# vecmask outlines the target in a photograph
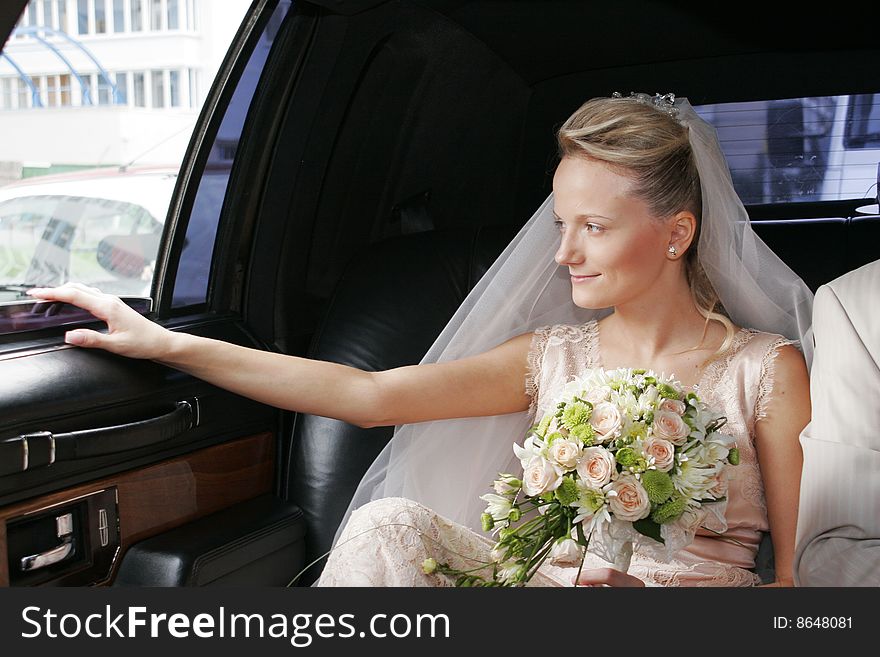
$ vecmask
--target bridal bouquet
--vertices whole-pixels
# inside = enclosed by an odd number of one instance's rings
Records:
[[[481,497],[488,505],[482,516],[483,529],[499,536],[492,552],[492,562],[469,571],[455,570],[430,558],[422,565],[426,572],[438,571],[457,577],[457,586],[518,586],[528,581],[547,557],[556,565],[582,565],[587,548],[626,572],[634,544],[662,561],[691,542],[697,529],[709,518],[723,532],[726,503],[726,466],[738,464],[739,454],[730,437],[719,432],[727,419],[712,412],[692,391],[685,394],[678,381],[640,369],[592,370],[566,384],[552,411],[531,428],[522,445],[512,446],[523,467],[523,475],[501,474],[494,484],[494,492]],[[492,577],[474,574],[491,566]]]

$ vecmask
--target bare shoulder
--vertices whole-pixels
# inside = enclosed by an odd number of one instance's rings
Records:
[[[803,354],[794,344],[784,344],[777,346],[771,346],[765,365],[765,377],[758,404],[758,427],[771,425],[778,428],[780,424],[803,428],[810,419],[811,410],[809,374]]]

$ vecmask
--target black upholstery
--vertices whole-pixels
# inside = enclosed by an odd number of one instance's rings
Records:
[[[476,229],[462,233],[435,231],[393,238],[367,248],[352,260],[338,284],[327,313],[310,349],[310,357],[377,371],[419,362],[457,307],[517,231],[515,226]],[[296,420],[292,439],[290,477],[287,484],[288,498],[302,508],[308,528],[306,562],[326,553],[350,498],[361,477],[393,433],[393,427],[362,428],[333,419],[301,414]],[[853,222],[844,219],[755,222],[756,231],[813,288],[860,265],[876,249],[877,239],[867,245],[867,238],[880,232],[878,218]],[[773,570],[765,554],[757,568],[765,575]],[[319,574],[323,561],[300,581],[308,584]]]
[[[349,264],[336,289],[326,315],[313,340],[309,354],[311,358],[342,363],[372,372],[419,362],[461,302],[516,233],[516,226],[474,228],[467,231],[429,231],[386,240],[356,255]],[[313,415],[298,415],[293,429],[288,497],[303,509],[308,526],[306,560],[311,561],[328,550],[339,522],[362,475],[393,434],[393,427],[363,428],[337,420]],[[307,583],[321,571],[315,569],[301,583]]]

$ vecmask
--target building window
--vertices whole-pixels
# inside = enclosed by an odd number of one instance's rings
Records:
[[[18,108],[25,108],[29,107],[29,101],[32,95],[31,90],[23,80],[19,79],[17,80],[18,94]]]
[[[60,104],[63,106],[69,106],[72,104],[71,95],[71,74],[63,74],[59,76],[59,82]]]
[[[47,86],[46,84],[46,105],[50,107],[55,107],[58,105],[57,82],[57,76],[50,75],[46,77]]]
[[[130,15],[131,31],[143,31],[143,0],[131,0],[130,7]]]
[[[27,26],[34,27],[38,25],[37,14],[37,4],[36,0],[31,0],[27,7]]]
[[[13,106],[13,92],[12,87],[13,79],[7,77],[0,80],[0,103],[3,109],[11,109]]]
[[[150,0],[151,29],[154,31],[160,31],[162,28],[162,7],[161,0]]]
[[[88,34],[88,0],[77,0],[77,10],[78,34],[83,35]]]
[[[117,33],[125,31],[125,14],[124,7],[125,0],[113,0],[113,31]]]
[[[55,23],[52,16],[53,10],[53,0],[43,0],[42,5],[42,14],[43,12],[42,25],[49,27],[54,27]]]
[[[69,32],[67,10],[67,0],[56,0],[57,16],[57,29],[65,33]]]
[[[180,72],[177,70],[171,70],[169,73],[169,83],[170,105],[172,107],[181,107],[180,98]]]
[[[117,72],[115,75],[116,93],[115,104],[127,105],[128,101],[127,78],[127,73],[123,72]]]
[[[137,107],[146,107],[145,96],[145,74],[142,72],[133,73],[133,95],[134,105]]]
[[[152,84],[151,90],[152,92],[152,102],[151,104],[153,108],[163,108],[165,103],[164,82],[164,75],[162,70],[154,70],[151,72]]]
[[[108,105],[112,103],[111,92],[111,88],[108,82],[102,74],[98,73],[95,79],[98,95],[97,103],[100,105]]]
[[[167,0],[167,29],[171,30],[175,30],[179,29],[179,7],[178,0]]]
[[[105,0],[94,0],[95,31],[95,32],[99,34],[107,33],[106,8]]]
[[[189,89],[189,105],[193,108],[198,107],[198,99],[197,76],[197,71],[193,69],[188,69]]]

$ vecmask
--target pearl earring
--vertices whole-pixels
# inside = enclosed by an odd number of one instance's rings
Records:
[[[677,252],[674,246],[670,245],[668,249],[668,252],[674,256],[677,255]]]

